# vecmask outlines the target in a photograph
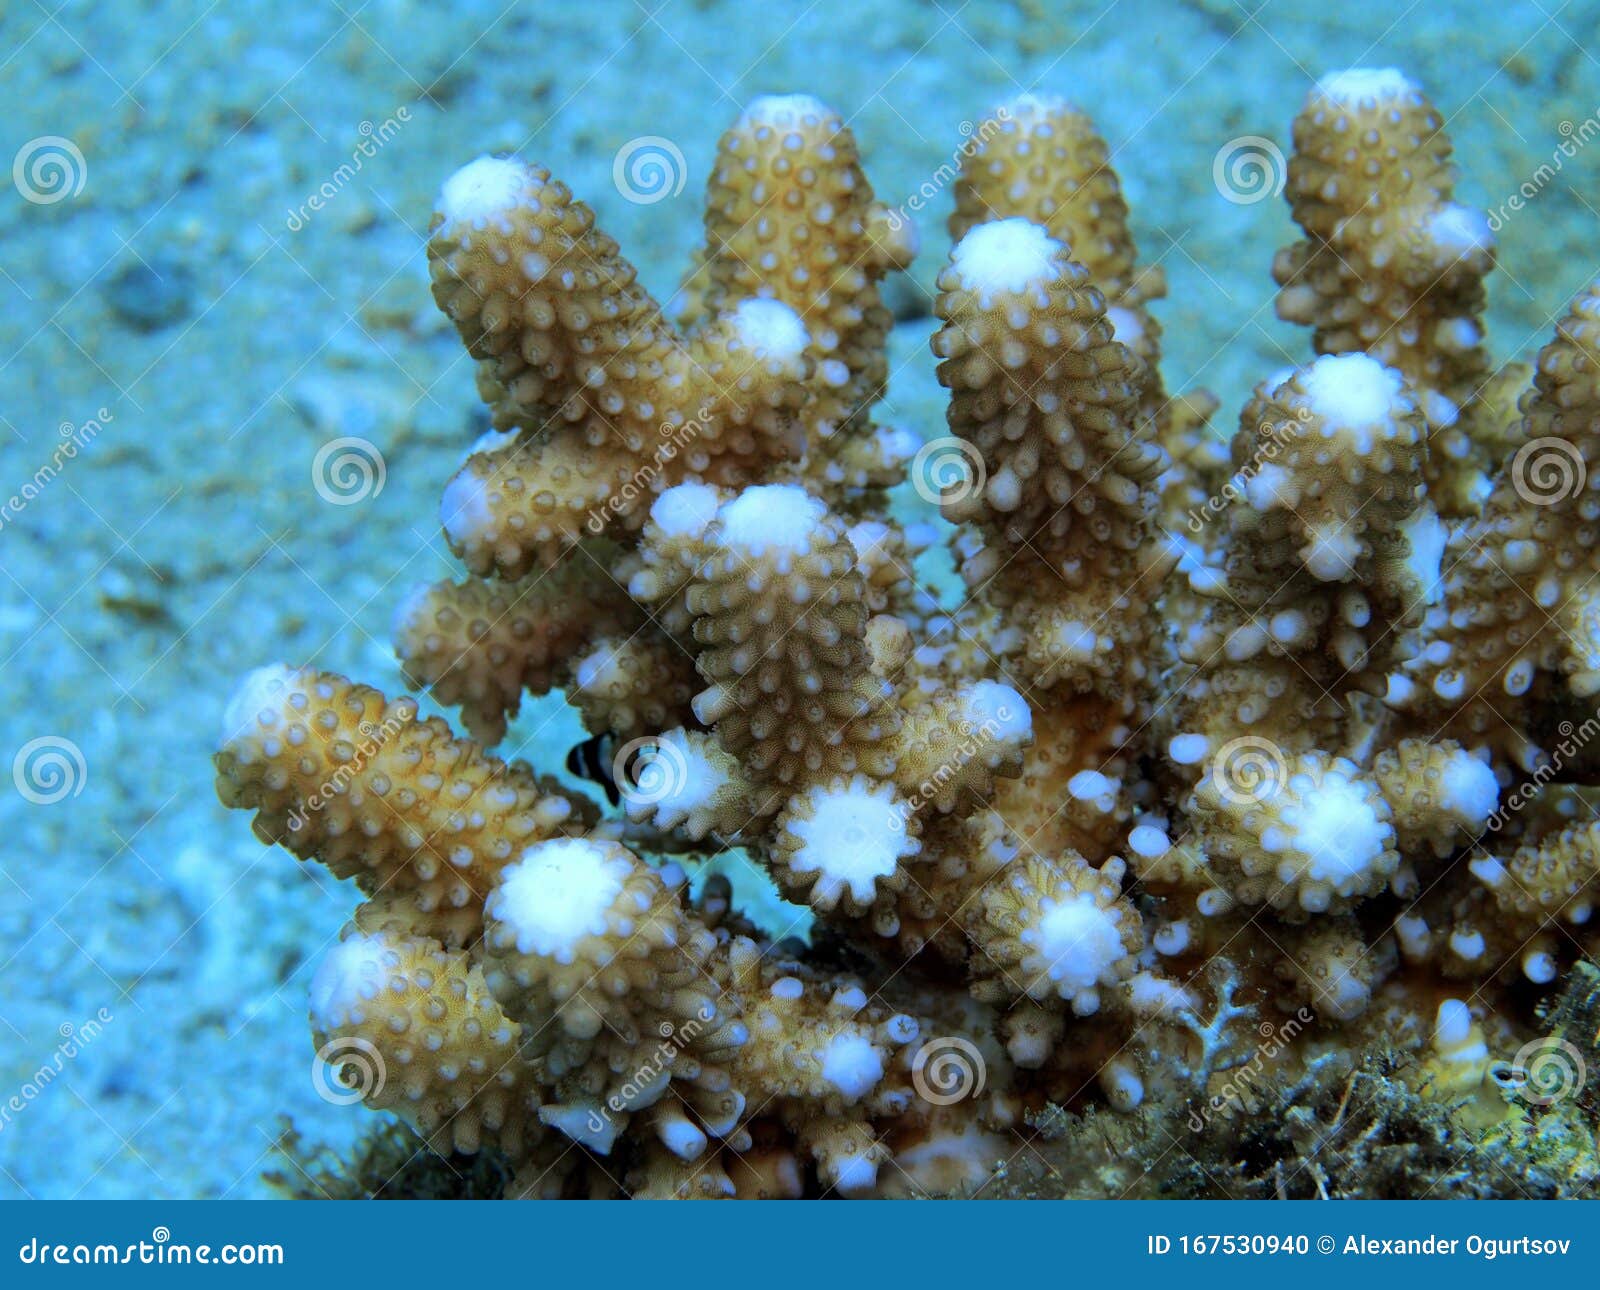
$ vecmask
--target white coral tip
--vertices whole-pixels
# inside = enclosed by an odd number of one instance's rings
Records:
[[[1369,99],[1380,100],[1419,93],[1417,84],[1396,68],[1362,68],[1358,67],[1327,74],[1318,80],[1314,92],[1339,104],[1350,105]]]
[[[686,482],[665,490],[652,505],[649,516],[667,537],[699,538],[714,517],[720,503],[717,490],[709,485],[697,482]]]
[[[248,674],[230,699],[224,711],[218,743],[219,748],[225,747],[242,735],[253,731],[262,713],[276,714],[281,711],[287,697],[285,691],[296,684],[299,674],[287,665],[279,663],[257,668]]]
[[[775,126],[795,123],[807,116],[822,118],[830,115],[830,110],[824,102],[808,93],[761,95],[751,100],[742,111],[737,124],[743,127],[766,125]]]
[[[445,181],[435,207],[448,224],[478,224],[513,208],[519,202],[528,175],[523,165],[513,159],[484,155],[460,168]]]
[[[1470,828],[1481,827],[1492,815],[1498,804],[1499,786],[1492,768],[1484,761],[1463,749],[1450,758],[1443,767],[1440,805]]]
[[[1333,427],[1365,432],[1387,428],[1392,424],[1394,403],[1403,395],[1403,381],[1399,373],[1363,353],[1323,355],[1304,370],[1303,385],[1312,410]],[[1369,433],[1357,437],[1363,448],[1371,442]]]
[[[577,944],[586,936],[604,934],[607,929],[607,912],[620,892],[627,865],[609,855],[605,846],[586,840],[560,838],[536,844],[526,849],[521,860],[505,868],[486,903],[485,918],[505,924],[514,934],[518,952],[570,962]]]
[[[325,1034],[357,1022],[361,1004],[376,998],[388,979],[395,961],[394,949],[383,935],[354,935],[340,942],[320,963],[312,979],[308,992],[310,1016],[314,1030]]]
[[[789,864],[798,873],[816,873],[815,894],[820,903],[831,904],[847,889],[854,900],[865,903],[874,897],[876,881],[892,876],[900,859],[916,853],[921,844],[904,830],[905,807],[892,789],[859,776],[846,786],[813,789],[804,799],[804,805],[785,826],[798,845]]]
[[[1020,743],[1032,736],[1031,712],[1026,701],[1014,687],[985,679],[972,685],[963,692],[967,720],[980,730],[985,731],[996,740]]]
[[[850,1100],[857,1100],[869,1093],[882,1078],[884,1071],[881,1055],[866,1037],[854,1031],[843,1031],[831,1038],[822,1053],[822,1078]]]
[[[1319,783],[1305,793],[1295,822],[1294,849],[1309,857],[1304,876],[1342,889],[1368,875],[1393,840],[1392,830],[1375,809],[1375,797],[1364,784],[1330,770]]]
[[[1042,227],[1022,218],[1009,218],[977,225],[954,248],[952,265],[964,288],[984,295],[1000,292],[1015,293],[1057,277],[1059,272],[1053,259],[1062,246]]]
[[[469,467],[463,467],[446,485],[440,503],[440,523],[448,541],[455,547],[462,547],[483,536],[493,528],[493,514],[490,507],[486,481]]]
[[[759,356],[785,364],[797,363],[810,342],[809,334],[799,315],[790,307],[777,300],[752,298],[741,302],[732,314],[732,323],[740,339]]]
[[[797,484],[748,486],[735,498],[723,505],[718,513],[721,541],[726,546],[737,549],[750,556],[760,556],[770,551],[806,552],[826,513],[826,506]]]

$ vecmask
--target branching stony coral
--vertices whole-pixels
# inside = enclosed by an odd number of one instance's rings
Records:
[[[1275,1062],[1274,1086],[1295,1087],[1364,1051],[1414,1054],[1418,1097],[1471,1097],[1495,1053],[1536,1029],[1521,982],[1550,985],[1587,953],[1600,849],[1585,793],[1560,775],[1599,726],[1594,494],[1586,473],[1600,452],[1600,285],[1579,295],[1513,410],[1521,368],[1491,369],[1480,319],[1494,246],[1483,218],[1455,201],[1441,120],[1415,85],[1395,70],[1354,69],[1321,80],[1297,120],[1288,196],[1304,236],[1272,264],[1281,316],[1313,328],[1307,363],[1262,375],[1225,452],[1204,390],[1169,397],[1159,374],[1161,272],[1140,265],[1109,151],[1083,111],[1035,94],[995,110],[1004,127],[964,152],[932,346],[949,399],[947,434],[923,431],[967,467],[938,497],[947,528],[897,523],[887,500],[919,438],[875,423],[889,322],[877,284],[916,253],[915,237],[876,200],[839,114],[802,94],[755,100],[723,135],[708,192],[705,238],[672,321],[583,204],[540,165],[480,157],[445,181],[428,244],[434,294],[474,359],[494,426],[444,488],[441,524],[468,577],[416,589],[395,618],[403,674],[463,715],[470,741],[405,700],[308,668],[262,667],[228,704],[217,762],[222,800],[254,813],[257,835],[357,882],[365,899],[313,980],[312,1027],[319,1049],[373,1108],[393,1111],[439,1153],[501,1152],[513,1197],[918,1195],[981,1192],[1061,1109],[1161,1121],[1201,1118],[1252,1064]],[[488,754],[525,697],[558,689],[616,753],[619,810],[604,816],[556,780]],[[810,946],[740,915],[725,878],[691,881],[705,855],[741,847],[815,917]],[[923,587],[912,562],[947,539],[960,586]]]

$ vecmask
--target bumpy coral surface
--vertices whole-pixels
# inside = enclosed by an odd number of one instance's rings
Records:
[[[473,358],[494,426],[443,488],[442,529],[469,575],[413,591],[395,618],[404,677],[461,712],[470,740],[401,699],[311,668],[263,666],[228,703],[216,762],[223,801],[254,813],[256,834],[357,883],[364,899],[312,984],[311,1029],[323,1059],[370,1107],[394,1113],[438,1153],[500,1152],[513,1197],[980,1194],[1074,1114],[1205,1125],[1228,1106],[1229,1071],[1272,1063],[1280,1088],[1317,1085],[1340,1050],[1410,1054],[1415,1096],[1463,1101],[1540,1028],[1535,1002],[1590,951],[1600,843],[1588,792],[1600,675],[1594,464],[1600,457],[1600,284],[1581,289],[1516,402],[1521,368],[1492,369],[1480,320],[1495,249],[1484,216],[1457,202],[1440,114],[1401,72],[1355,68],[1319,80],[1296,121],[1287,195],[1303,236],[1272,264],[1281,316],[1311,328],[1305,364],[1262,375],[1226,451],[1204,390],[1169,398],[1159,374],[1161,274],[1140,268],[1119,183],[1090,117],[1062,99],[1031,94],[995,109],[1002,126],[965,151],[931,342],[950,410],[903,488],[916,437],[875,423],[889,322],[877,284],[916,254],[916,238],[876,200],[843,118],[803,94],[756,99],[723,135],[708,192],[704,243],[672,321],[583,203],[542,166],[507,156],[475,159],[443,183],[427,249],[435,298]],[[583,750],[618,805],[603,813],[576,786],[491,755],[525,697],[564,692],[594,738]],[[728,879],[698,870],[732,848],[814,918],[808,942],[740,914]],[[925,587],[912,562],[947,543],[960,585]],[[891,519],[890,489],[938,506],[936,523]]]

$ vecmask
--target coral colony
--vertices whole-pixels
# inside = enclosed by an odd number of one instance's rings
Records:
[[[1454,201],[1442,119],[1414,83],[1393,70],[1351,70],[1323,78],[1295,122],[1287,195],[1303,235],[1272,266],[1282,318],[1306,324],[1317,356],[1304,366],[1263,375],[1224,454],[1206,427],[1216,401],[1168,394],[1158,376],[1160,272],[1140,268],[1103,139],[1077,109],[1034,94],[1009,104],[965,156],[939,283],[939,381],[949,390],[948,430],[913,463],[942,484],[942,512],[951,525],[960,594],[920,586],[911,563],[951,530],[891,519],[886,490],[904,477],[923,436],[874,424],[891,318],[878,293],[917,251],[903,218],[891,217],[866,180],[839,114],[806,95],[757,98],[723,136],[709,184],[706,231],[676,322],[590,212],[538,165],[498,156],[470,162],[443,184],[427,247],[433,292],[471,354],[494,427],[443,489],[442,526],[469,574],[417,589],[397,615],[396,646],[407,680],[458,710],[471,737],[344,677],[283,664],[250,675],[228,707],[216,762],[226,805],[254,812],[255,833],[354,881],[366,897],[310,986],[313,1040],[373,1108],[394,1112],[441,1154],[494,1150],[516,1196],[950,1195],[982,1191],[1054,1114],[1211,1123],[1216,1091],[1268,1033],[1274,1079],[1291,1082],[1335,1051],[1407,1056],[1398,1078],[1417,1098],[1505,1100],[1518,1078],[1550,1078],[1506,1062],[1550,1030],[1539,1002],[1578,971],[1590,933],[1600,832],[1577,786],[1600,692],[1597,508],[1586,472],[1600,451],[1600,283],[1574,302],[1530,371],[1496,369],[1483,348],[1484,282],[1496,250],[1485,216]],[[524,695],[560,691],[617,750],[620,811],[490,752]],[[726,879],[688,880],[698,858],[739,846],[816,917],[809,947],[740,914]]]

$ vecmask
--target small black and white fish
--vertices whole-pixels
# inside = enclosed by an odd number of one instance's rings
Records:
[[[568,772],[602,787],[611,806],[616,807],[621,799],[613,774],[613,763],[617,748],[616,735],[604,731],[576,745],[568,752],[565,764]]]

